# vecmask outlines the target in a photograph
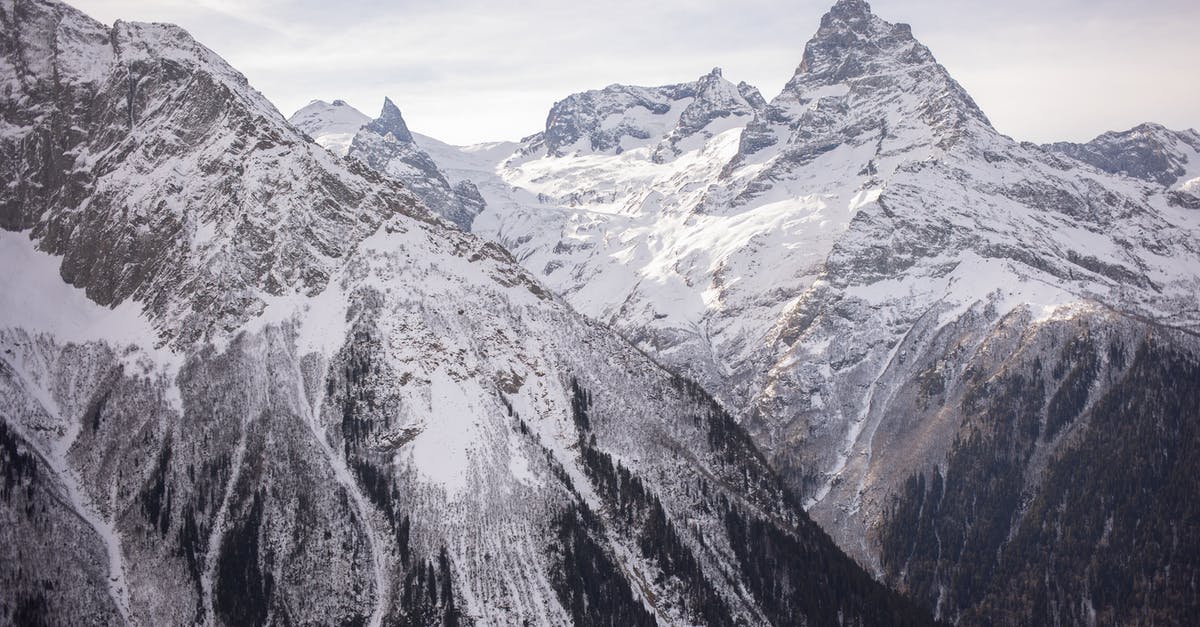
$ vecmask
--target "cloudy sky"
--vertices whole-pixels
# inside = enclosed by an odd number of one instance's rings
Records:
[[[550,105],[570,93],[615,83],[654,85],[692,80],[718,65],[729,79],[756,84],[768,99],[778,93],[799,62],[805,44],[833,0],[744,0],[720,2],[671,0],[594,2],[549,0],[499,2],[475,0],[67,0],[104,23],[118,19],[176,22],[233,64],[286,115],[313,99],[342,99],[375,116],[385,95],[393,98],[414,130],[455,143],[518,138],[541,129]],[[1064,0],[874,0],[872,9],[887,20],[912,23],[914,32],[969,91],[1001,131],[1023,141],[1085,140],[1105,130],[1125,129],[1143,121],[1157,121],[1176,128],[1200,127],[1200,36],[1200,2],[1188,0]]]

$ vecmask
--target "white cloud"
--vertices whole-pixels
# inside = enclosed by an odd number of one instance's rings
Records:
[[[460,143],[521,136],[540,129],[550,105],[567,94],[612,83],[659,84],[691,80],[719,65],[729,79],[754,83],[770,99],[790,76],[830,0],[714,2],[682,1],[593,3],[540,0],[522,2],[345,0],[331,4],[314,0],[200,1],[76,0],[75,5],[106,23],[118,19],[177,22],[236,66],[287,115],[313,98],[342,98],[373,115],[386,95],[394,98],[415,130]],[[873,8],[886,19],[907,22],[969,91],[1002,132],[1029,140],[1082,139],[1151,119],[1175,127],[1200,126],[1200,82],[1193,79],[1200,43],[1187,26],[1200,20],[1200,3],[1181,0],[1149,0],[1136,5],[1106,0],[1017,0],[1004,3],[942,0],[876,0]]]

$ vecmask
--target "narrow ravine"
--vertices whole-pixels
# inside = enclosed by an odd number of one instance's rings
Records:
[[[299,403],[305,410],[305,422],[333,471],[336,479],[350,497],[355,506],[356,514],[361,522],[371,556],[375,593],[375,606],[372,612],[369,626],[380,627],[390,602],[390,583],[384,562],[382,543],[375,531],[371,521],[371,509],[366,498],[355,481],[344,458],[336,453],[329,445],[325,428],[320,422],[320,408],[323,403],[326,391],[325,386],[319,385],[311,406],[304,403]],[[303,377],[299,367],[299,361],[293,353],[291,361],[294,369],[293,378],[297,383],[297,399],[309,398],[303,388]]]
[[[890,367],[904,342],[900,338],[883,361],[883,366],[868,386],[858,414],[851,422],[842,445],[838,450],[833,466],[826,474],[827,478],[819,489],[804,503],[803,508],[808,511],[826,498],[832,490],[834,482],[840,478],[847,466],[850,458],[864,431],[868,421],[875,393],[880,379]]]
[[[53,443],[50,451],[43,451],[18,423],[7,421],[8,426],[18,432],[26,444],[49,466],[64,488],[68,502],[75,513],[94,530],[105,546],[108,570],[108,593],[126,625],[134,624],[131,618],[129,597],[122,550],[119,534],[113,521],[107,520],[95,506],[89,494],[83,489],[78,475],[70,466],[68,454],[83,427],[81,420],[68,420],[64,418],[56,401],[47,391],[31,383],[24,375],[24,371],[10,361],[4,360],[9,370],[15,373],[29,397],[36,399],[42,410],[57,422],[66,425],[66,432]]]
[[[209,536],[204,561],[204,570],[201,578],[202,600],[206,613],[206,620],[209,625],[215,624],[215,609],[213,601],[213,580],[225,531],[225,522],[228,515],[229,504],[240,476],[244,461],[247,442],[247,433],[251,420],[247,412],[242,418],[238,440],[231,458],[231,467],[230,476],[226,484],[221,502],[212,522],[212,530]]]

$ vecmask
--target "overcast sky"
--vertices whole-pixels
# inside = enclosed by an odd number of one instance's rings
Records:
[[[721,2],[658,0],[604,2],[445,0],[67,0],[105,24],[117,19],[176,22],[235,66],[287,116],[313,99],[343,99],[371,116],[377,115],[384,95],[393,98],[414,130],[457,144],[518,138],[541,129],[550,105],[570,93],[617,83],[655,85],[693,80],[718,65],[728,79],[756,84],[768,100],[777,94],[799,63],[803,48],[833,0],[742,0]],[[874,0],[873,11],[889,21],[911,23],[914,32],[974,97],[1000,131],[1025,141],[1086,140],[1105,130],[1125,129],[1144,121],[1157,121],[1174,128],[1200,127],[1200,1],[1182,0]]]

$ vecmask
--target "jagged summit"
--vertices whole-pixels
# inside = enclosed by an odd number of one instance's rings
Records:
[[[735,85],[724,78],[721,68],[715,66],[711,71],[692,82],[650,87],[613,84],[602,89],[576,93],[554,104],[548,115],[545,130],[527,139],[526,152],[563,156],[574,153],[620,153],[630,149],[648,147],[653,149],[655,160],[660,162],[680,153],[678,142],[703,131],[715,120],[725,118],[748,118],[766,104],[757,89],[743,82]]]
[[[474,218],[486,204],[472,182],[463,180],[452,183],[435,162],[416,141],[404,120],[400,110],[391,99],[385,97],[380,115],[361,128],[353,137],[347,154],[374,169],[400,181],[421,199],[427,207],[464,230],[468,230]]]
[[[676,126],[668,136],[666,142],[676,155],[680,152],[677,144],[684,139],[703,132],[705,128],[719,119],[734,117],[750,117],[764,104],[758,90],[743,82],[736,85],[723,78],[720,67],[697,79],[694,100],[684,109]]]
[[[868,2],[861,0],[838,0],[822,18],[822,26],[835,20],[840,20],[844,22],[851,22],[872,17],[873,15],[871,7]]]
[[[882,135],[883,140],[930,142],[943,149],[956,144],[973,129],[991,129],[991,124],[975,102],[936,60],[929,49],[914,38],[908,24],[892,24],[871,13],[867,2],[848,0],[836,4],[822,19],[820,27],[807,44],[800,64],[782,92],[743,133],[738,158],[734,160],[728,174],[767,147],[790,143],[789,152],[797,153],[794,162],[805,163],[815,152],[844,141],[848,136]]]
[[[1155,123],[1144,123],[1125,131],[1106,132],[1085,143],[1060,142],[1044,146],[1048,150],[1066,155],[1089,164],[1103,171],[1154,182],[1180,193],[1171,198],[1189,205],[1198,205],[1200,193],[1200,133],[1193,129],[1176,131]]]
[[[413,137],[407,126],[399,109],[390,98],[385,96],[380,115],[367,126],[370,130],[381,135],[390,135],[398,141],[408,143],[413,142]]]
[[[932,56],[927,48],[915,42],[909,24],[892,24],[872,14],[866,2],[849,1],[839,3],[823,16],[820,27],[817,32],[807,44],[803,58],[797,73],[816,74],[835,82],[862,75],[870,68],[869,58],[903,47],[912,49],[905,61],[911,64],[932,62]]]

